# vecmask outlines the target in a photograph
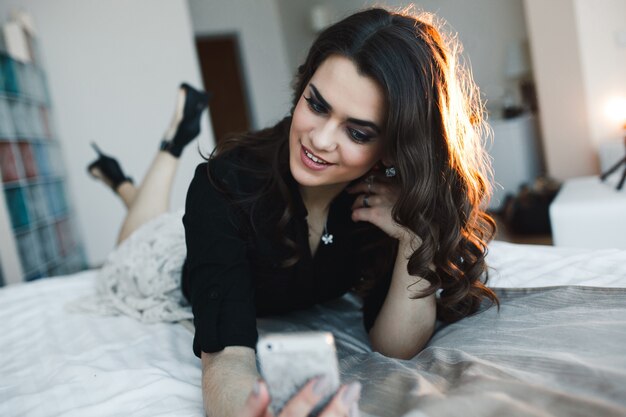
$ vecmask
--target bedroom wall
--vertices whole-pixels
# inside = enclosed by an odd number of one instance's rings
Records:
[[[626,32],[626,3],[622,0],[604,0],[593,2],[582,0],[555,0],[548,2],[541,0],[524,0],[528,24],[541,113],[541,125],[543,133],[547,166],[550,175],[562,180],[579,176],[596,174],[599,170],[598,153],[613,142],[620,142],[623,133],[618,122],[612,121],[606,116],[606,105],[612,97],[626,97],[626,45],[618,43],[618,35]],[[623,150],[623,145],[617,143],[611,156],[613,160],[617,159]],[[608,160],[603,164],[605,168],[609,164]]]
[[[136,182],[140,181],[155,153],[172,114],[179,82],[184,79],[195,85],[201,85],[187,3],[183,0],[54,0],[1,0],[0,17],[6,21],[12,8],[18,7],[31,14],[37,27],[53,106],[53,116],[65,163],[70,196],[84,241],[89,262],[93,265],[100,263],[114,246],[118,230],[125,213],[122,203],[103,185],[88,177],[85,166],[96,158],[88,143],[95,140],[104,151],[115,155]],[[183,153],[171,200],[173,208],[181,207],[195,167],[201,158],[191,149]],[[206,118],[200,140],[204,147],[212,147],[213,139],[210,135]]]
[[[607,106],[611,101],[620,98],[626,101],[626,0],[603,0],[595,2],[575,0],[576,18],[584,84],[589,125],[592,144],[595,149],[614,149],[611,155],[607,155],[605,160],[601,157],[602,169],[606,169],[623,155],[623,140],[624,132],[620,122],[611,118],[607,113]]]
[[[254,127],[259,128],[274,124],[288,113],[291,96],[290,84],[293,72],[288,64],[284,41],[280,27],[277,6],[275,0],[253,0],[221,1],[189,0],[189,4],[194,32],[198,36],[204,36],[237,33],[239,38],[242,56],[242,65],[248,90]]]
[[[523,42],[527,37],[526,28],[523,15],[523,0],[448,0],[394,1],[344,0],[339,1],[321,0],[314,3],[327,6],[332,13],[333,21],[365,6],[371,6],[382,3],[394,7],[402,7],[414,2],[420,9],[435,13],[446,20],[459,35],[465,49],[465,55],[470,58],[475,80],[488,100],[488,108],[493,109],[499,108],[506,86],[505,72],[507,49],[519,42]],[[277,0],[290,64],[293,69],[300,64],[315,35],[311,29],[310,18],[311,2],[306,0]]]
[[[542,0],[525,0],[525,8],[530,40],[531,52],[538,95],[545,158],[548,174],[560,180],[593,173],[597,168],[595,156],[589,139],[590,129],[587,113],[586,99],[576,24],[576,14],[572,0],[555,0],[547,2]]]

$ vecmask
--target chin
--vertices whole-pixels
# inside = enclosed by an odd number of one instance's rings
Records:
[[[290,164],[290,170],[293,177],[299,185],[307,187],[314,186],[322,185],[319,178],[316,178],[311,175],[309,175],[300,167]]]

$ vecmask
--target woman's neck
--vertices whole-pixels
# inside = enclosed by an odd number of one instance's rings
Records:
[[[331,203],[336,196],[340,194],[347,184],[331,184],[333,185],[311,187],[301,186],[299,188],[303,202],[309,214],[327,213]]]

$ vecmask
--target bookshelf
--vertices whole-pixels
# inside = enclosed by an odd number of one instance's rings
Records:
[[[3,242],[0,247],[0,283],[7,284],[72,273],[86,268],[84,250],[75,223],[73,210],[66,188],[66,176],[59,143],[53,121],[53,113],[44,70],[42,66],[36,38],[27,37],[32,60],[28,62],[18,60],[4,49],[0,49],[0,175],[3,196],[0,200],[0,224]]]

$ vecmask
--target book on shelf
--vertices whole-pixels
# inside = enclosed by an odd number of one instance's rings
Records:
[[[29,15],[22,12],[15,12],[12,21],[0,28],[0,171],[5,204],[0,209],[0,217],[12,230],[12,240],[15,248],[10,256],[22,268],[14,268],[27,281],[53,275],[73,273],[86,267],[85,255],[80,238],[76,231],[63,176],[64,166],[61,155],[60,143],[55,136],[55,129],[47,80],[41,63],[34,25]]]
[[[2,175],[3,182],[6,183],[13,182],[19,180],[20,176],[17,165],[16,157],[13,150],[13,144],[10,142],[0,142],[0,168]]]

